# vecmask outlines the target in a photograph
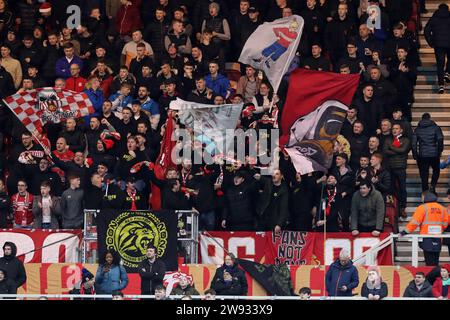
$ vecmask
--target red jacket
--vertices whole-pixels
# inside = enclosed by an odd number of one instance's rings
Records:
[[[31,193],[27,192],[23,197],[18,192],[11,197],[12,201],[12,205],[14,216],[14,220],[15,224],[20,225],[24,225],[23,223],[24,221],[26,226],[33,224],[34,220],[34,216],[32,212],[33,196]]]
[[[437,298],[441,296],[442,296],[442,287],[443,289],[442,277],[441,279],[440,277],[436,279],[433,285],[432,290],[433,296]],[[450,299],[450,287],[448,291],[447,297],[443,297]]]
[[[117,13],[116,20],[116,27],[119,32],[121,36],[127,35],[131,35],[131,31],[134,29],[141,29],[142,23],[140,16],[140,12],[141,4],[142,0],[129,0],[132,4],[128,6],[121,5]]]
[[[71,77],[66,80],[66,88],[67,90],[71,90],[77,92],[82,92],[84,89],[87,81],[83,77],[79,77],[73,78],[75,77]]]

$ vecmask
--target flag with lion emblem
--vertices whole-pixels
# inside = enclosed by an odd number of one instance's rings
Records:
[[[100,258],[104,255],[107,250],[113,250],[117,251],[127,272],[134,273],[138,272],[138,267],[141,261],[145,259],[147,248],[151,243],[157,248],[157,257],[161,259],[166,265],[168,271],[175,271],[178,269],[177,252],[177,227],[178,215],[173,211],[142,211],[120,210],[101,210],[97,217],[98,239],[98,247]]]

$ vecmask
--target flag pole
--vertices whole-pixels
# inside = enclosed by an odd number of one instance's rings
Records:
[[[326,294],[326,262],[325,264],[326,256],[326,235],[327,225],[326,216],[326,212],[324,212],[324,230],[323,234],[324,238],[323,253],[323,264],[324,268],[323,279],[323,295],[325,298]],[[324,202],[322,198],[324,195],[325,182],[322,182],[321,193],[321,198],[319,210],[319,218],[321,214],[322,210],[323,211],[322,209]]]

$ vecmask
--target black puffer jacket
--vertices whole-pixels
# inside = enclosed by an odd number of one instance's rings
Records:
[[[23,263],[16,257],[17,249],[16,245],[12,242],[6,242],[3,246],[3,251],[5,248],[5,246],[9,246],[13,249],[11,255],[0,258],[0,269],[5,270],[8,278],[14,282],[17,288],[21,287],[25,283],[27,279],[26,272]]]
[[[8,278],[8,275],[5,269],[0,269],[3,273],[5,278],[1,281],[0,282],[0,294],[17,294],[17,288],[15,284],[12,280]]]
[[[246,223],[255,221],[255,205],[254,200],[255,196],[256,184],[252,181],[248,181],[247,178],[244,182],[237,186],[233,184],[233,185],[228,188],[225,193],[225,207],[223,213],[223,220],[228,220],[227,225],[237,225],[241,223]]]
[[[412,151],[414,158],[421,157],[439,157],[443,150],[444,145],[443,141],[444,139],[442,131],[440,127],[433,121],[429,119],[424,119],[419,122],[417,127],[412,137]]]
[[[238,268],[238,263],[234,262],[233,266],[230,267],[225,265],[225,264],[217,269],[213,279],[211,282],[211,288],[215,290],[218,295],[240,295],[244,296],[247,295],[248,286],[245,274],[242,270]],[[232,275],[232,281],[228,283],[224,281],[224,272],[227,271]]]
[[[426,25],[424,31],[426,40],[431,47],[450,48],[450,13],[448,9],[444,8],[440,8],[435,12]]]
[[[383,151],[387,159],[388,169],[406,169],[407,165],[407,160],[409,151],[411,147],[411,142],[407,137],[403,136],[399,138],[401,145],[400,147],[396,147],[392,144],[394,144],[394,136],[389,136],[385,141]]]

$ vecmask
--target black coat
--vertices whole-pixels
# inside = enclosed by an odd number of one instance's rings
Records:
[[[421,157],[440,157],[444,147],[444,139],[443,134],[441,129],[434,121],[430,120],[421,120],[418,124],[412,137],[412,151],[414,158]]]
[[[333,53],[340,54],[344,54],[348,38],[353,35],[354,31],[354,26],[351,20],[347,17],[346,19],[342,20],[337,18],[328,23],[325,32],[325,43],[326,49]]]
[[[370,294],[375,295],[379,295],[381,300],[382,299],[385,298],[388,294],[388,288],[385,282],[381,282],[380,288],[378,289],[369,289],[366,282],[364,282],[364,283],[361,290],[361,296],[364,297],[368,298],[369,293]]]
[[[255,221],[255,205],[254,201],[255,196],[256,184],[252,181],[248,181],[247,178],[244,182],[237,186],[233,184],[225,191],[225,207],[224,207],[222,219],[227,221],[228,227],[233,226],[239,225],[241,223],[250,223]]]
[[[144,259],[139,265],[139,274],[141,278],[141,295],[152,295],[155,291],[155,287],[159,285],[163,285],[163,281],[166,270],[166,266],[164,262],[160,259],[156,259],[154,263],[150,264],[148,259]]]
[[[0,294],[17,294],[17,288],[15,284],[12,280],[6,278],[2,281],[0,281]]]
[[[262,219],[262,223],[260,225],[259,230],[273,230],[277,225],[284,229],[289,219],[289,190],[286,183],[283,180],[280,186],[275,186],[272,182],[272,178],[261,177],[262,181],[264,185],[261,191],[259,200],[257,205],[259,215]]]
[[[240,296],[238,295],[247,296],[248,286],[244,271],[238,268],[236,261],[233,267],[229,268],[224,265],[218,268],[211,282],[211,288],[215,290],[218,295],[233,295]],[[232,283],[225,283],[224,278],[224,271],[229,271],[232,277]]]
[[[23,264],[16,256],[17,252],[17,248],[15,244],[11,242],[4,242],[3,249],[7,245],[11,246],[12,250],[12,254],[9,256],[0,258],[0,269],[5,270],[8,278],[13,281],[17,289],[25,283],[27,279],[26,272]]]
[[[33,177],[32,179],[31,190],[28,190],[34,195],[39,195],[40,193],[40,186],[42,182],[47,181],[50,183],[51,190],[54,195],[59,196],[62,194],[63,190],[63,185],[61,181],[61,179],[58,174],[49,170],[44,171],[44,172],[39,170]]]
[[[0,229],[7,228],[7,218],[11,210],[11,202],[10,198],[5,192],[1,192],[0,195]]]
[[[353,105],[357,107],[358,111],[358,119],[364,123],[364,128],[367,135],[371,136],[375,134],[377,129],[380,127],[380,123],[383,117],[384,113],[384,109],[382,101],[378,98],[373,97],[370,101],[366,101],[362,98],[354,101]]]
[[[435,12],[426,25],[424,31],[426,40],[431,47],[450,48],[450,12],[444,9],[440,9]]]
[[[403,297],[433,297],[432,291],[432,287],[428,281],[426,279],[420,291],[417,288],[414,280],[412,280],[407,287],[404,292]]]
[[[15,88],[13,79],[10,73],[6,71],[5,67],[0,66],[0,97],[1,99],[5,98],[10,95],[11,95],[15,92]]]
[[[367,154],[368,152],[368,137],[364,135],[358,134],[352,134],[349,138],[348,140],[350,144],[352,152],[351,153],[351,157],[349,163],[349,164],[353,169],[358,168],[359,168],[359,159],[363,154]]]
[[[165,19],[161,22],[157,21],[153,21],[147,25],[143,33],[144,40],[150,44],[157,58],[163,53],[165,49],[164,44],[165,35],[166,35],[169,29],[169,24]]]
[[[84,151],[86,147],[86,141],[84,133],[80,130],[76,128],[75,129],[74,131],[63,131],[60,135],[60,137],[64,137],[68,145],[70,150],[75,153],[75,152],[79,151],[84,152]]]
[[[393,136],[389,136],[385,141],[384,145],[383,150],[389,169],[406,169],[407,165],[407,159],[409,151],[411,147],[411,143],[409,139],[403,135],[399,139],[401,143],[400,147],[393,146],[394,138]]]
[[[373,176],[378,178],[378,182],[374,183],[374,185],[375,189],[379,191],[384,197],[390,192],[391,188],[391,176],[388,170],[387,170],[383,168],[377,172],[372,171]]]

